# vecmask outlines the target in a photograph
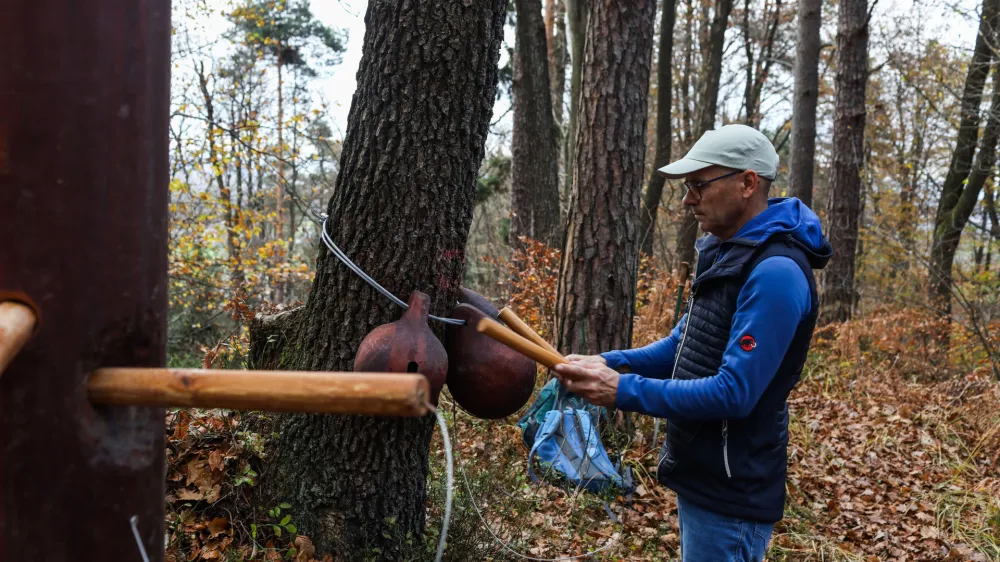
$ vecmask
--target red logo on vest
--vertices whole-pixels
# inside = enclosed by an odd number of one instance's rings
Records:
[[[756,346],[756,342],[753,336],[749,335],[744,335],[740,340],[740,346],[744,351],[749,352],[753,350]]]

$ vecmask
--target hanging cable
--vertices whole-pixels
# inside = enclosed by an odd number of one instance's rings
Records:
[[[347,267],[379,292],[405,310],[409,308],[408,304],[403,301],[382,286],[369,276],[346,255],[333,241],[328,232],[327,227],[328,215],[324,214],[322,215],[321,235],[321,239],[330,251]],[[465,320],[439,317],[433,315],[429,315],[430,318],[443,323],[461,326],[466,324]]]

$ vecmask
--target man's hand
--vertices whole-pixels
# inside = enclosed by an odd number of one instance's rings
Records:
[[[607,363],[605,358],[600,355],[582,355],[572,354],[565,357],[566,360],[571,363],[596,363],[602,365],[606,365]]]
[[[619,377],[619,373],[607,367],[603,361],[587,361],[570,358],[579,357],[587,358],[595,356],[571,356],[567,357],[568,363],[556,365],[554,371],[556,376],[568,391],[584,398],[594,405],[609,407],[615,407]]]

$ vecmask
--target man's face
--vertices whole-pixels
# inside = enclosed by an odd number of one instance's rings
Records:
[[[692,209],[702,231],[724,238],[732,237],[749,201],[748,195],[744,189],[746,171],[713,182],[700,188],[686,191],[683,203]],[[714,165],[685,176],[685,183],[696,184],[717,178],[736,171]]]

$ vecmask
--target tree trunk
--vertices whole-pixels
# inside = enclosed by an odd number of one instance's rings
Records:
[[[733,6],[733,0],[716,0],[714,16],[711,23],[706,51],[708,55],[704,78],[702,80],[703,88],[700,94],[700,104],[698,112],[696,133],[692,140],[696,141],[706,132],[714,128],[717,111],[725,33]],[[685,208],[678,238],[677,252],[679,262],[694,263],[695,253],[694,245],[698,234],[698,224],[692,212]]]
[[[566,17],[566,9],[565,0],[556,0],[555,5],[554,37],[551,57],[549,62],[552,97],[552,110],[556,126],[561,128],[564,118],[564,100],[567,56]]]
[[[376,1],[368,3],[366,32],[335,192],[328,205],[330,234],[336,243],[366,272],[404,300],[415,289],[429,294],[432,300],[432,314],[447,315],[455,300],[463,272],[465,248],[473,210],[476,175],[482,159],[495,97],[506,0],[468,3],[437,0],[414,3]],[[262,478],[262,502],[287,501],[302,532],[310,536],[320,552],[332,552],[337,560],[361,560],[366,555],[385,560],[402,560],[409,541],[419,545],[424,526],[428,453],[434,420],[284,414],[275,419],[275,435]],[[273,331],[294,334],[283,350],[252,354],[280,357],[279,366],[290,369],[349,371],[360,342],[372,328],[399,319],[401,310],[370,287],[321,246],[315,279],[305,309],[287,318],[299,319],[293,327]]]
[[[992,46],[996,37],[1000,14],[1000,0],[984,0],[978,34],[964,87],[961,108],[961,118],[956,145],[948,172],[941,190],[935,220],[935,227],[931,250],[929,295],[932,303],[944,317],[951,314],[951,269],[960,234],[966,222],[957,223],[956,209],[965,195],[978,140],[981,100],[992,57]]]
[[[821,316],[824,322],[843,321],[850,318],[855,300],[854,275],[861,202],[865,123],[866,117],[865,94],[868,76],[867,54],[868,48],[868,16],[866,0],[841,0],[838,22],[836,94],[833,151],[834,155],[830,191],[827,207],[828,235],[834,253],[824,275]]]
[[[996,163],[996,150],[1000,128],[1000,88],[997,88],[997,82],[1000,78],[1000,65],[996,65],[993,76],[994,88],[987,123],[983,133],[982,143],[972,168],[954,206],[947,212],[943,213],[939,209],[934,238],[935,242],[932,248],[931,277],[933,294],[937,299],[935,304],[943,315],[950,314],[951,308],[950,296],[952,280],[952,268],[962,233],[978,203],[979,196]]]
[[[816,131],[816,117],[819,81],[820,30],[822,21],[822,0],[800,0],[798,6],[797,23],[798,27],[795,66],[795,75],[791,137],[791,152],[789,168],[789,192],[808,206],[812,205]]]
[[[753,34],[750,21],[750,0],[745,0],[743,25],[744,29],[745,51],[747,58],[747,76],[744,95],[745,117],[745,123],[749,126],[759,129],[761,120],[760,107],[763,89],[775,59],[773,51],[778,28],[781,21],[782,0],[775,0],[773,17],[769,23],[766,17],[769,12],[769,3],[765,1],[764,6],[764,17],[761,21],[763,29],[759,55],[755,55],[753,47]]]
[[[565,153],[564,160],[565,174],[563,194],[563,200],[569,200],[573,184],[573,172],[575,168],[575,157],[578,116],[580,109],[580,96],[583,72],[584,47],[586,40],[586,32],[589,9],[589,4],[587,0],[566,0],[568,5],[567,18],[569,23],[570,43],[571,74],[570,81],[570,108],[564,146]]]
[[[275,220],[274,225],[275,231],[274,240],[279,241],[283,239],[284,233],[284,191],[285,187],[284,176],[284,166],[285,156],[283,136],[284,107],[283,102],[283,73],[282,46],[279,42],[277,53],[277,128],[277,174],[275,190]],[[281,303],[284,299],[284,282],[271,282],[271,301]],[[273,265],[275,269],[284,259],[281,253],[281,245],[273,256]]]
[[[641,254],[652,257],[654,254],[653,242],[658,211],[666,178],[656,170],[670,163],[671,156],[672,134],[672,97],[673,35],[676,16],[676,8],[677,0],[663,0],[661,14],[660,37],[658,51],[657,75],[656,130],[656,142],[653,169],[643,198],[639,229]]]
[[[638,218],[640,193],[644,172],[645,134],[655,0],[637,0],[626,4],[615,0],[600,0],[591,4],[585,50],[585,71],[581,92],[580,121],[587,124],[578,131],[573,203],[570,208],[557,297],[557,330],[560,350],[577,353],[589,353],[630,347],[638,261]]]
[[[558,170],[559,162],[558,131],[553,119],[545,29],[542,17],[540,0],[515,0],[517,13],[516,40],[514,55],[512,160],[511,175],[511,224],[508,241],[513,248],[519,246],[519,238],[525,236],[556,248],[561,242]]]

